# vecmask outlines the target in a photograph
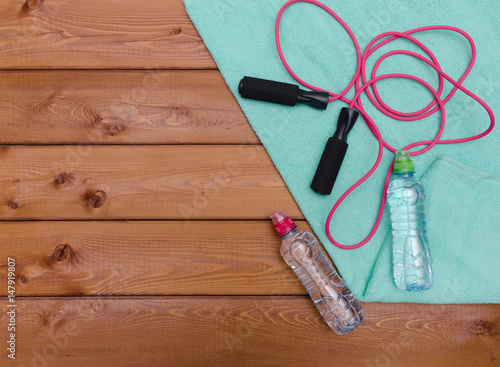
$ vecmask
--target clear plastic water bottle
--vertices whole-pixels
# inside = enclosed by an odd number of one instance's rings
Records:
[[[407,151],[397,151],[390,183],[387,190],[387,200],[390,206],[393,238],[393,264],[395,283],[399,289],[410,291],[429,289],[433,282],[433,273],[427,235],[425,209],[426,194],[423,186],[419,180],[414,177],[414,164]]]
[[[271,216],[276,231],[283,241],[281,247],[281,254],[285,261],[295,272],[309,293],[319,311],[331,329],[340,335],[347,334],[361,324],[364,319],[364,311],[359,302],[345,284],[343,280],[330,263],[315,237],[310,232],[299,231],[293,221],[279,211]]]

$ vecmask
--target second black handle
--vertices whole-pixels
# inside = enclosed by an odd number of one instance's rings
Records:
[[[311,186],[313,190],[321,194],[330,195],[339,172],[348,147],[346,142],[335,137],[330,137],[326,145],[319,163],[313,180]]]

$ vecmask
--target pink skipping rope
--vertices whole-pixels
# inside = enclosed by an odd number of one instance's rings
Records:
[[[430,26],[418,28],[404,32],[386,32],[379,35],[370,42],[362,55],[359,45],[353,33],[344,21],[333,11],[327,6],[316,0],[290,0],[283,5],[278,14],[275,25],[275,34],[276,44],[280,59],[291,76],[301,84],[310,89],[318,91],[326,91],[330,94],[329,102],[340,100],[349,104],[349,108],[354,108],[361,113],[368,127],[378,140],[379,146],[377,160],[369,171],[340,197],[331,210],[328,215],[325,228],[328,239],[336,246],[343,249],[356,249],[367,243],[374,235],[380,223],[385,206],[387,189],[392,171],[392,163],[386,176],[382,198],[376,222],[368,236],[362,241],[355,245],[347,246],[336,242],[330,233],[330,223],[333,215],[344,199],[374,173],[381,161],[384,147],[395,154],[397,150],[384,141],[376,125],[363,108],[360,97],[361,93],[365,92],[369,99],[378,110],[394,119],[404,121],[414,121],[427,117],[439,110],[441,111],[441,119],[440,128],[434,140],[416,142],[406,146],[405,151],[417,146],[426,146],[419,150],[408,153],[412,156],[421,154],[429,150],[436,144],[450,144],[466,142],[482,138],[491,132],[495,123],[495,118],[491,109],[482,99],[461,85],[472,69],[476,56],[476,49],[472,38],[464,31],[458,28],[449,26]],[[307,2],[318,6],[326,11],[338,21],[345,29],[354,43],[357,55],[357,65],[355,74],[347,87],[341,93],[336,94],[314,86],[307,83],[298,77],[292,70],[284,57],[280,43],[279,28],[281,18],[286,8],[295,2]],[[432,52],[423,44],[410,35],[419,32],[438,29],[455,31],[465,37],[470,44],[472,53],[470,63],[460,79],[456,81],[442,71],[438,61]],[[440,140],[445,125],[445,111],[444,106],[453,95],[459,89],[479,103],[487,112],[490,118],[490,124],[487,130],[477,135],[460,139]],[[375,83],[380,80],[389,78],[404,78],[413,80],[422,84],[433,94],[434,98],[430,104],[419,111],[408,113],[396,111],[383,102],[376,88]],[[403,54],[415,57],[423,61],[433,68],[439,74],[439,88],[436,92],[432,86],[425,81],[413,75],[395,73],[376,76],[377,68],[383,60],[394,54]],[[367,80],[365,68],[367,59],[371,54],[382,46],[401,37],[402,37],[416,44],[429,56],[430,60],[414,52],[403,50],[398,50],[387,52],[377,60],[372,71],[371,79]],[[440,96],[443,88],[443,78],[455,86],[443,101]],[[355,85],[355,95],[352,101],[343,96]],[[369,90],[368,86],[372,86],[373,94]],[[378,43],[383,37],[389,37]]]

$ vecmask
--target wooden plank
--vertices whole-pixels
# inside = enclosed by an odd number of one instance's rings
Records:
[[[4,72],[0,73],[0,143],[7,144],[171,144],[199,143],[222,144],[260,144],[258,140],[218,71],[130,71],[56,71]]]
[[[356,331],[344,336],[335,335],[325,324],[308,297],[219,297],[91,298],[63,298],[43,299],[18,298],[18,313],[16,321],[16,361],[18,366],[109,366],[298,366],[387,366],[392,365],[414,367],[429,366],[483,366],[497,364],[500,343],[499,332],[500,305],[433,305],[364,303],[367,319]],[[0,323],[6,325],[6,299],[0,299]],[[7,358],[4,350],[0,359],[3,363]],[[6,337],[6,330],[1,330],[2,340]]]
[[[8,256],[16,260],[17,278],[16,294],[20,296],[79,295],[197,295],[307,294],[297,277],[281,258],[280,251],[281,240],[276,236],[271,221],[249,222],[226,221],[118,222],[0,222],[0,269],[6,269]],[[7,272],[0,272],[0,284],[6,284]],[[305,221],[296,221],[301,228],[312,231]],[[0,295],[7,296],[7,288],[0,288]]]
[[[0,148],[0,219],[10,220],[43,219],[253,219],[263,220],[278,209],[282,209],[293,218],[302,219],[302,214],[262,146],[245,145],[207,146],[200,145],[156,146],[88,146],[5,146]]]
[[[125,68],[142,69],[187,68],[217,68],[204,44],[186,13],[182,0],[151,0],[144,2],[132,0],[91,0],[81,1],[59,0],[29,0],[33,4],[38,3],[33,10],[29,8],[24,0],[1,0],[0,5],[0,68],[9,69],[121,69]]]

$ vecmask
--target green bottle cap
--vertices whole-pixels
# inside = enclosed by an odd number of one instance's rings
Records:
[[[407,150],[396,151],[396,158],[393,167],[393,173],[408,172],[414,172],[414,164],[410,157],[410,156]]]

